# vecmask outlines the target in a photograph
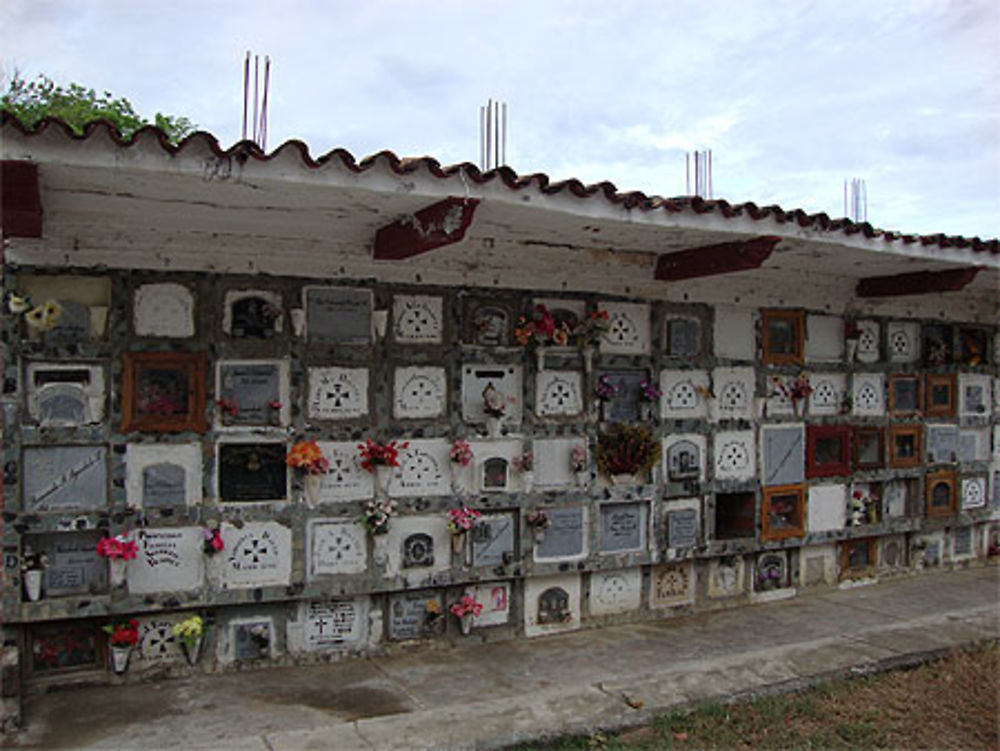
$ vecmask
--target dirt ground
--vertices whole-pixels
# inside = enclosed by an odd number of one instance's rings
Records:
[[[1000,646],[994,645],[980,650],[961,653],[912,669],[849,679],[800,692],[738,704],[709,705],[665,716],[652,724],[616,735],[598,733],[588,738],[567,739],[550,745],[548,749],[673,749],[687,751],[703,749],[1000,749]]]

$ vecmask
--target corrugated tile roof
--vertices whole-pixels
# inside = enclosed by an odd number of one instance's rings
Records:
[[[466,162],[445,166],[432,157],[400,157],[386,149],[358,161],[348,150],[337,148],[313,159],[306,144],[298,140],[286,141],[268,154],[251,141],[241,141],[224,150],[214,135],[201,131],[191,134],[178,144],[171,144],[163,132],[150,124],[125,139],[109,121],[97,120],[87,124],[82,134],[75,134],[67,124],[55,118],[45,118],[29,129],[7,110],[0,110],[0,126],[11,124],[27,136],[37,135],[53,127],[61,128],[72,140],[85,141],[99,131],[106,131],[112,140],[123,148],[129,148],[141,136],[153,133],[166,153],[175,154],[196,139],[204,142],[217,156],[266,162],[289,150],[296,151],[305,167],[316,168],[336,159],[347,169],[356,173],[366,172],[382,158],[396,174],[404,175],[422,169],[439,178],[446,178],[460,173],[479,185],[499,180],[512,191],[533,189],[547,195],[567,192],[577,197],[587,198],[600,194],[609,202],[630,210],[679,212],[690,211],[699,214],[716,213],[726,218],[748,216],[756,221],[770,218],[778,223],[793,222],[802,227],[850,235],[861,233],[868,238],[879,238],[885,241],[968,249],[975,253],[1000,254],[1000,239],[983,240],[977,237],[949,236],[942,233],[930,235],[907,234],[879,229],[867,222],[857,223],[845,218],[832,219],[824,212],[810,214],[800,209],[787,210],[775,205],[759,207],[753,202],[732,204],[724,200],[706,200],[696,196],[666,198],[637,191],[619,192],[613,183],[606,181],[587,185],[574,178],[554,182],[544,173],[519,175],[509,167],[501,167],[484,172],[472,163]]]

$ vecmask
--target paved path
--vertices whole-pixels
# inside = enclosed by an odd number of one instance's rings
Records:
[[[238,749],[248,751],[455,749],[497,746],[550,735],[635,724],[675,705],[702,699],[726,698],[746,693],[785,690],[834,676],[908,664],[957,647],[1000,638],[1000,568],[989,567],[928,574],[864,587],[807,595],[778,603],[512,642],[421,651],[371,659],[349,659],[333,665],[261,670],[125,686],[67,690],[30,698],[25,707],[26,730],[4,747],[59,749]]]

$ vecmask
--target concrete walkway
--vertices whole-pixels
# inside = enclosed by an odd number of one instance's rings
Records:
[[[808,595],[777,603],[640,624],[587,630],[552,637],[346,661],[334,665],[263,670],[127,686],[68,690],[30,698],[25,706],[26,729],[4,747],[59,749],[239,749],[243,751],[295,751],[307,749],[457,749],[498,746],[545,736],[636,724],[678,704],[705,699],[722,699],[748,693],[787,690],[846,673],[871,671],[912,663],[953,649],[1000,638],[998,599],[1000,568],[990,567],[928,574],[864,587]]]

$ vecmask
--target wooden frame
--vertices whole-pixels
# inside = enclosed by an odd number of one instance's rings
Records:
[[[882,427],[874,426],[854,426],[852,430],[852,461],[854,469],[881,469],[885,463],[885,434]],[[873,459],[870,454],[877,450],[877,457]]]
[[[954,417],[956,409],[956,378],[954,374],[927,374],[925,377],[924,402],[924,414],[929,417]]]
[[[807,426],[806,435],[806,478],[841,476],[849,475],[850,455],[850,428],[846,425],[834,425],[832,426]],[[826,452],[833,448],[834,457],[817,456],[818,452]]]
[[[923,456],[921,442],[921,425],[897,424],[889,426],[889,466],[895,468],[916,467],[923,465]]]
[[[802,537],[804,531],[805,485],[788,485],[763,488],[761,524],[761,541],[781,540],[792,537]],[[781,524],[775,524],[775,519],[784,519]]]
[[[957,495],[957,476],[954,470],[940,470],[926,474],[925,487],[925,504],[926,516],[930,518],[949,517],[956,513],[958,500]],[[948,493],[943,504],[939,494],[943,490]]]
[[[862,574],[875,569],[877,565],[877,557],[876,538],[866,538],[843,540],[839,545],[839,558],[840,578],[843,579],[850,575]],[[867,555],[868,564],[863,567],[851,566],[852,553],[858,548],[864,548]]]
[[[140,431],[157,432],[205,431],[205,378],[206,356],[204,352],[190,353],[156,352],[125,352],[122,356],[122,432]]]
[[[804,311],[797,310],[763,309],[761,313],[762,327],[762,363],[773,365],[785,365],[804,364]]]
[[[890,374],[889,379],[889,394],[888,413],[893,416],[914,415],[921,413],[921,377],[917,374]]]

